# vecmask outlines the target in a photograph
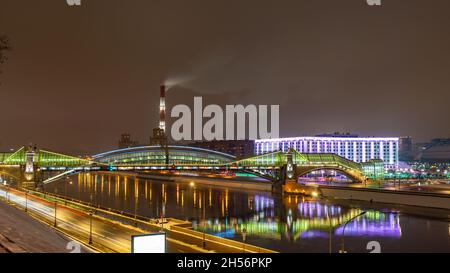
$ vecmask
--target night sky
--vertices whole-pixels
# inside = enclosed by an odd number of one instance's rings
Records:
[[[0,83],[1,104],[0,127],[0,150],[8,150],[31,142],[48,149],[77,154],[90,154],[115,148],[121,133],[128,132],[141,143],[146,143],[153,127],[157,127],[159,85],[164,82],[176,83],[167,94],[168,106],[180,103],[191,104],[194,95],[202,95],[206,103],[231,104],[279,104],[281,108],[280,134],[284,137],[316,134],[336,131],[357,133],[362,136],[413,136],[416,142],[436,137],[450,137],[450,15],[450,0],[382,0],[382,7],[369,7],[364,0],[279,0],[275,1],[247,0],[82,0],[82,7],[69,7],[64,0],[0,0],[0,34],[9,35],[13,51],[7,53],[9,59],[1,68]]]

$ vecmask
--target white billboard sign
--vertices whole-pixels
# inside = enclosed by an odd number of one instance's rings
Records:
[[[153,233],[155,234],[136,235],[132,236],[131,243],[132,243],[131,250],[132,253],[166,253],[166,233]]]

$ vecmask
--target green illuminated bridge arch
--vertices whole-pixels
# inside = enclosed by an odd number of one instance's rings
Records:
[[[119,167],[134,166],[153,166],[157,167],[172,166],[186,167],[193,166],[208,166],[212,167],[219,166],[223,166],[228,163],[234,161],[235,157],[231,155],[215,151],[200,148],[185,146],[180,146],[169,145],[166,152],[166,149],[160,146],[144,146],[127,148],[111,151],[93,156],[92,159],[96,162],[107,165]]]
[[[294,172],[296,177],[305,175],[314,171],[323,170],[332,170],[341,173],[358,182],[363,182],[370,176],[369,172],[365,173],[364,164],[358,163],[347,159],[336,154],[326,153],[310,153],[312,154],[300,153],[292,148],[287,152],[277,151],[229,163],[230,166],[242,167],[252,169],[273,169],[282,168],[288,163],[288,156],[292,156],[292,163],[295,167]],[[370,171],[373,169],[369,168],[367,169]],[[373,163],[366,163],[369,165]]]
[[[38,150],[33,153],[33,163],[39,167],[64,167],[68,168],[73,167],[78,167],[89,166],[93,164],[93,161],[77,157],[62,154],[45,150]],[[9,153],[0,153],[0,166],[20,166],[26,164],[26,157],[27,151],[26,147],[22,147],[15,152]]]

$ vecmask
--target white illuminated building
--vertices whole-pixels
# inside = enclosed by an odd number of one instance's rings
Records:
[[[257,155],[280,150],[286,153],[291,147],[301,153],[333,153],[356,162],[366,162],[372,159],[380,159],[384,161],[386,169],[398,169],[398,152],[399,138],[375,137],[294,137],[292,138],[264,139],[255,140],[255,153]]]

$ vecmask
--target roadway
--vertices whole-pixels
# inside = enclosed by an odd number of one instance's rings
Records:
[[[131,236],[148,233],[148,231],[121,224],[96,216],[91,216],[87,213],[82,211],[73,209],[60,204],[56,204],[56,224],[58,230],[86,245],[89,246],[90,229],[92,225],[92,242],[91,247],[100,252],[108,252],[131,253]],[[27,208],[28,213],[39,220],[53,226],[55,222],[55,203],[50,202],[19,191],[9,189],[8,193],[3,186],[0,190],[0,197],[15,205],[24,209]],[[167,252],[171,253],[200,252],[195,247],[171,239],[167,241]]]
[[[11,253],[67,253],[73,251],[73,248],[68,249],[68,245],[71,239],[52,228],[33,218],[21,208],[15,207],[0,201],[0,253],[4,252]],[[79,250],[83,253],[91,252],[87,249],[82,247]]]

